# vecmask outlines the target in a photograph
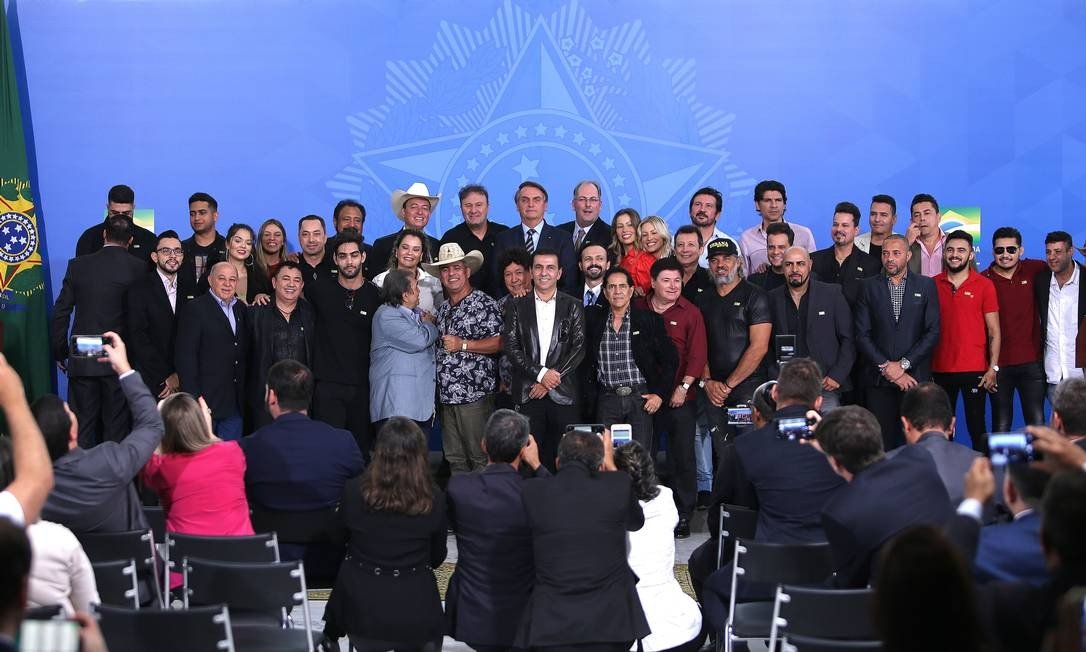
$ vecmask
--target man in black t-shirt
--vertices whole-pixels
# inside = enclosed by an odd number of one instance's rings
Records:
[[[219,215],[217,202],[209,193],[197,192],[190,196],[188,203],[190,224],[194,234],[181,242],[184,258],[178,272],[178,291],[184,291],[186,296],[196,294],[198,282],[206,271],[217,262],[227,260],[225,236],[217,232],[216,226]]]
[[[130,254],[148,263],[148,270],[153,269],[154,265],[150,258],[156,246],[158,239],[154,233],[134,223],[135,203],[134,192],[131,187],[122,184],[113,186],[107,196],[107,213],[104,221],[88,227],[78,239],[75,253],[76,257],[92,253],[102,249],[105,243],[104,232],[110,218],[119,215],[125,216],[133,221],[133,239],[127,250]]]
[[[707,245],[709,272],[715,283],[716,294],[704,293],[699,307],[705,320],[708,344],[708,368],[699,385],[704,391],[709,403],[707,414],[712,430],[715,466],[719,467],[720,457],[727,442],[735,432],[735,427],[728,425],[727,407],[748,403],[757,387],[766,377],[764,358],[768,350],[772,325],[768,299],[764,291],[742,279],[738,273],[742,263],[734,241],[717,238]]]
[[[366,257],[360,236],[352,229],[336,237],[333,247],[337,270],[337,278],[321,278],[311,285],[307,297],[314,309],[316,320],[313,357],[314,375],[316,379],[313,402],[313,417],[336,427],[351,430],[364,456],[371,448],[369,405],[369,368],[372,318],[381,303],[378,289],[361,274]]]

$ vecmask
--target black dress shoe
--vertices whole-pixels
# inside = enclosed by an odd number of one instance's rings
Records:
[[[684,539],[689,537],[691,532],[689,519],[685,518],[681,518],[674,530],[674,536],[678,539]]]
[[[705,510],[709,507],[711,499],[711,492],[707,491],[698,491],[697,497],[696,506],[698,510]]]

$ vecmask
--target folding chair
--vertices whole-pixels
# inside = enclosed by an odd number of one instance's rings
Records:
[[[775,602],[763,601],[737,603],[738,580],[741,576],[744,581],[771,584],[811,584],[821,582],[832,574],[832,560],[828,543],[803,544],[783,544],[761,543],[739,538],[735,545],[729,603],[728,618],[722,635],[717,637],[717,648],[723,647],[727,652],[731,652],[734,640],[769,639]]]
[[[23,615],[23,620],[49,620],[61,618],[63,613],[62,605],[56,604],[30,608],[26,610]]]
[[[234,641],[237,650],[303,650],[313,652],[314,645],[304,568],[302,561],[271,563],[244,563],[212,561],[186,557],[184,561],[184,606],[226,603],[232,612]],[[302,611],[304,629],[292,629],[289,614],[298,606]]]
[[[153,538],[152,530],[136,531],[114,533],[85,533],[76,535],[91,563],[135,560],[140,588],[147,587],[138,598],[141,605],[148,605],[152,600],[156,600],[160,606],[164,604],[163,595]]]
[[[112,650],[154,650],[158,652],[190,652],[194,650],[218,650],[226,652],[234,652],[235,648],[231,632],[229,610],[225,605],[202,607],[185,610],[136,610],[106,605],[97,605],[95,609],[99,617],[99,624],[108,647]]]
[[[153,539],[156,544],[163,544],[165,539],[166,525],[164,510],[161,506],[144,506],[143,510],[153,532]]]
[[[774,607],[769,649],[776,650],[777,642],[785,635],[813,636],[824,639],[855,641],[871,641],[878,640],[870,615],[873,593],[871,589],[829,589],[783,585],[778,587]]]
[[[137,574],[135,560],[122,560],[92,563],[96,583],[101,603],[116,606],[128,607],[139,609]]]
[[[276,533],[236,536],[204,536],[167,532],[165,538],[165,566],[167,570],[164,574],[163,595],[169,596],[170,580],[170,571],[181,572],[181,562],[187,557],[218,561],[257,563],[280,562]]]
[[[782,652],[847,652],[855,650],[882,650],[882,644],[878,641],[850,641],[820,638],[797,635],[789,635],[783,640]]]
[[[721,504],[719,514],[719,530],[717,542],[717,553],[716,568],[720,568],[723,562],[725,546],[728,541],[738,539],[753,539],[755,535],[758,517],[758,512],[744,507],[725,504]]]

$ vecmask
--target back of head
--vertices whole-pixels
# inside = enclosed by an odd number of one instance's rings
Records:
[[[934,430],[949,432],[954,413],[948,397],[944,389],[933,382],[924,382],[913,387],[904,394],[901,404],[901,416],[908,420],[914,429],[922,432]]]
[[[211,444],[210,434],[203,409],[193,397],[186,393],[179,393],[170,396],[163,400],[159,408],[164,427],[164,433],[161,443],[163,453],[185,454],[198,452]]]
[[[106,219],[104,233],[104,240],[106,243],[119,245],[127,245],[133,237],[134,231],[134,224],[132,218],[125,215],[111,215]]]
[[[378,433],[372,459],[362,478],[362,497],[367,506],[372,510],[414,515],[429,513],[432,508],[433,497],[426,440],[419,426],[412,420],[402,417],[391,417]]]
[[[1058,555],[1060,567],[1072,571],[1079,582],[1086,581],[1086,473],[1076,470],[1058,474],[1050,480],[1043,496],[1041,507],[1042,517],[1041,536],[1046,552]]]
[[[866,409],[858,406],[843,406],[829,412],[820,422],[816,431],[816,437],[823,451],[850,473],[855,474],[885,457],[880,427],[874,415]]]
[[[486,424],[483,439],[488,457],[491,462],[508,464],[514,461],[528,442],[530,431],[530,421],[523,415],[510,409],[498,409],[491,415]]]
[[[4,560],[0,564],[0,623],[16,625],[9,631],[0,629],[0,633],[14,636],[22,612],[25,608],[27,595],[27,583],[31,562],[31,547],[24,530],[5,518],[0,518],[0,560]]]
[[[795,358],[786,362],[781,366],[776,386],[776,397],[777,409],[791,405],[802,405],[808,407],[813,407],[816,401],[821,396],[823,375],[818,363],[809,358]]]
[[[37,398],[31,406],[31,411],[42,434],[51,458],[54,462],[68,453],[69,449],[69,436],[72,423],[63,401],[57,395],[48,394]]]
[[[593,471],[597,470],[603,462],[604,453],[602,439],[594,433],[574,430],[565,433],[559,444],[558,453],[558,462],[561,467],[573,462],[580,462]]]
[[[772,380],[764,383],[754,390],[751,401],[751,406],[753,410],[757,412],[762,421],[768,422],[774,418],[777,407],[776,402],[772,395],[772,387],[776,385],[777,381]]]
[[[919,650],[979,650],[983,641],[971,577],[963,560],[938,529],[930,526],[916,526],[905,530],[883,548],[875,586],[874,617],[876,630],[883,641],[883,649],[889,651],[913,652]]]
[[[1039,506],[1051,477],[1049,472],[1024,463],[1016,463],[1007,465],[1007,475],[1020,500],[1029,506],[1035,508]]]
[[[312,374],[308,367],[301,363],[291,359],[286,359],[273,364],[269,370],[266,382],[269,390],[275,393],[280,409],[284,411],[303,411],[308,409],[312,399],[314,383]]]
[[[411,284],[415,279],[413,273],[402,269],[392,268],[387,273],[383,281],[381,288],[381,293],[385,302],[394,306],[399,306],[404,304],[404,295],[409,291]]]
[[[633,484],[634,493],[638,500],[649,501],[657,497],[660,492],[654,462],[645,447],[638,442],[632,441],[617,448],[614,453],[614,461],[617,468],[630,476]]]
[[[1071,378],[1061,382],[1056,388],[1052,400],[1053,412],[1059,416],[1063,433],[1067,436],[1072,437],[1086,436],[1086,378]]]

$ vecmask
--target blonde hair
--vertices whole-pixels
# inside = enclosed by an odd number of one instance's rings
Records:
[[[159,408],[165,431],[161,443],[163,453],[189,454],[198,452],[212,444],[212,434],[209,430],[202,409],[199,404],[189,393],[178,393],[168,397],[160,403]]]
[[[638,239],[640,242],[641,228],[648,225],[653,225],[663,242],[660,249],[654,255],[657,259],[669,257],[672,253],[672,237],[668,226],[665,220],[659,216],[653,215],[644,219],[638,227]]]

